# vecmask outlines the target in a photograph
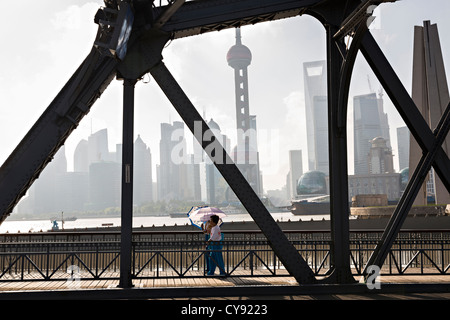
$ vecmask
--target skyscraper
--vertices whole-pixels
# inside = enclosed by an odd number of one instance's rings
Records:
[[[308,154],[308,167],[310,171],[319,171],[329,175],[328,144],[328,122],[327,114],[328,110],[327,93],[326,61],[314,61],[312,62],[307,62],[303,64],[305,95],[305,109],[306,121]]]
[[[71,177],[78,186],[84,186],[87,190],[77,187],[73,190],[73,197],[78,199],[77,210],[84,210],[85,206],[90,210],[102,210],[108,207],[113,207],[120,206],[120,201],[116,202],[120,197],[120,176],[121,178],[120,164],[115,161],[115,157],[109,152],[108,139],[108,130],[105,128],[93,133],[86,139],[81,140],[76,147],[74,154],[74,171]]]
[[[77,145],[74,152],[74,172],[83,172],[87,173],[89,170],[88,149],[88,141],[84,139],[82,139]]]
[[[134,168],[133,191],[133,202],[138,205],[142,205],[143,203],[148,202],[153,200],[152,189],[152,161],[150,149],[144,142],[139,135],[134,144]]]
[[[89,136],[87,140],[84,139],[79,142],[75,150],[74,155],[74,172],[89,172],[89,167],[92,163],[102,161],[115,161],[114,156],[113,158],[109,152],[108,141],[108,132],[106,128],[93,133]]]
[[[206,200],[210,205],[214,205],[218,203],[226,201],[226,189],[227,185],[224,179],[220,173],[214,165],[209,157],[205,156],[204,175],[204,179],[202,182],[205,186],[206,196]],[[208,123],[208,125],[214,135],[218,140],[226,152],[229,153],[229,140],[226,135],[222,135],[220,127],[212,118]]]
[[[158,169],[158,200],[167,200],[180,199],[181,192],[180,188],[181,176],[180,178],[181,172],[179,164],[183,161],[186,143],[184,136],[184,123],[176,121],[172,124],[166,123],[161,123],[160,157],[160,163]]]
[[[302,150],[289,150],[289,171],[287,180],[287,190],[290,191],[288,195],[289,199],[295,199],[297,195],[297,188],[298,182],[303,173],[302,156]]]
[[[424,21],[424,26],[415,26],[414,33],[413,75],[412,92],[412,98],[421,113],[432,130],[436,127],[449,101],[449,93],[437,26],[436,24],[430,24],[430,21]],[[446,204],[450,203],[450,194],[436,174],[430,174],[431,184],[434,184],[435,202]],[[422,155],[422,150],[418,145],[413,136],[410,140],[410,158],[409,169],[411,173],[414,171]],[[424,182],[421,191],[417,196],[414,203],[416,205],[422,205],[427,204],[427,182]],[[449,155],[450,149],[450,138],[448,135],[441,148]]]
[[[401,171],[402,170],[409,167],[409,155],[410,149],[409,151],[410,145],[410,133],[407,127],[408,126],[405,126],[397,128],[397,134],[398,154],[399,170]]]
[[[376,137],[370,141],[371,145],[368,156],[369,174],[379,174],[392,173],[394,172],[393,163],[393,159],[392,150],[387,145],[386,139],[380,137]]]
[[[100,161],[107,161],[111,160],[110,158],[108,144],[108,132],[106,128],[96,132],[92,134],[88,137],[88,160],[89,164]]]
[[[48,213],[59,213],[67,209],[67,206],[65,202],[66,196],[65,179],[67,172],[67,163],[65,153],[65,148],[63,145],[60,150],[56,153],[54,158],[48,165],[37,180],[35,181],[30,189],[28,200],[27,209],[29,213],[37,214]]]
[[[88,179],[85,184],[89,185],[89,208],[93,210],[102,210],[108,207],[113,207],[121,205],[116,201],[120,199],[121,181],[121,170],[120,164],[122,160],[122,144],[116,144],[116,152],[109,152],[108,141],[108,133],[107,129],[102,129],[90,135],[87,140],[81,140],[77,146],[74,155],[74,172],[78,174],[72,178],[80,184],[83,182],[82,179]],[[139,205],[152,200],[152,163],[150,150],[142,140],[139,135],[135,142],[134,151],[134,160],[135,164],[134,168],[133,191],[134,195],[133,200],[134,204]],[[79,200],[79,207],[82,208],[83,203]],[[84,172],[87,175],[79,175]]]
[[[384,112],[384,105],[383,94],[382,90],[380,90],[378,96],[377,103],[378,101],[378,108],[380,120],[381,137],[384,138],[386,142],[386,146],[391,149],[392,149],[390,136],[390,131],[388,117],[387,113]]]
[[[240,28],[236,28],[236,44],[231,47],[226,56],[229,66],[234,69],[235,81],[236,120],[237,130],[237,145],[233,150],[232,155],[233,159],[244,176],[255,192],[260,196],[262,195],[262,189],[257,146],[256,139],[256,120],[255,116],[250,116],[249,111],[248,69],[248,67],[251,63],[252,55],[248,47],[242,44]]]
[[[390,141],[390,137],[385,135],[388,133],[387,117],[382,109],[382,105],[374,92],[369,94],[355,96],[353,105],[354,111],[354,171],[355,175],[363,175],[369,173],[369,168],[368,157],[371,145],[371,140],[378,137],[383,137],[386,141]]]
[[[121,196],[120,198],[121,190],[121,164],[113,161],[99,161],[91,163],[89,170],[89,202],[88,209],[93,210],[102,210],[109,207],[120,207]]]

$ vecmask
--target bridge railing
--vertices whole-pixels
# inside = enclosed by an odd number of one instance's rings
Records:
[[[69,278],[86,279],[118,279],[120,267],[120,241],[116,239],[110,240],[81,241],[13,242],[0,243],[0,281],[64,280]],[[133,278],[144,279],[189,277],[205,277],[207,265],[206,260],[211,251],[206,249],[202,233],[180,233],[141,234],[134,239],[132,256],[133,266]],[[450,232],[408,232],[400,235],[394,244],[382,269],[382,274],[398,274],[403,275],[450,274]],[[225,265],[225,271],[229,277],[271,277],[288,275],[282,264],[276,256],[262,233],[258,232],[237,232],[228,234],[222,244],[222,253]],[[288,232],[290,240],[317,276],[325,276],[332,268],[329,233]],[[350,242],[351,253],[350,262],[354,274],[360,276],[379,238],[380,233],[362,232],[352,234]]]

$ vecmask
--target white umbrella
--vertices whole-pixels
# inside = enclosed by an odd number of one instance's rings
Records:
[[[193,207],[187,214],[189,219],[193,225],[199,228],[201,228],[201,224],[210,220],[210,216],[216,215],[220,218],[219,224],[220,226],[223,222],[220,220],[225,217],[226,217],[226,214],[221,210],[217,208],[213,207],[205,206],[201,206],[203,207]]]

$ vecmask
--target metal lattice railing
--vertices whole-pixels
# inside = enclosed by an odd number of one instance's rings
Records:
[[[118,279],[120,268],[120,240],[108,237],[103,240],[66,241],[6,242],[0,243],[0,281],[30,281],[37,280],[44,281],[68,279],[75,275],[80,279]],[[132,276],[137,279],[192,277],[203,277],[206,273],[206,260],[211,251],[206,249],[201,233],[162,233],[150,235],[135,235],[132,255],[133,267]],[[422,233],[401,234],[392,247],[381,271],[384,274],[410,275],[415,274],[450,274],[450,241],[448,233]],[[225,271],[228,277],[271,277],[288,275],[282,264],[276,256],[262,233],[237,232],[228,234],[221,250],[225,266]],[[292,243],[311,268],[316,276],[323,276],[333,268],[330,249],[331,241],[328,233],[289,232],[288,235]],[[351,235],[350,246],[351,250],[350,263],[354,275],[360,275],[378,241],[379,234],[363,232]]]

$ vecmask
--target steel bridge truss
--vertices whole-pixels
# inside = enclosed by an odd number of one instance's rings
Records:
[[[202,135],[196,137],[229,185],[267,238],[272,249],[290,274],[301,284],[327,283],[344,284],[354,283],[350,265],[349,221],[346,119],[349,89],[354,64],[358,51],[362,53],[423,151],[423,155],[380,241],[377,245],[363,272],[367,277],[367,266],[373,265],[382,266],[425,177],[432,166],[450,193],[450,160],[441,147],[450,127],[449,104],[438,126],[433,131],[427,124],[376,42],[368,30],[368,21],[375,6],[396,0],[199,0],[192,1],[171,0],[164,3],[147,0],[117,1],[105,0],[105,7],[98,11],[94,21],[100,26],[92,51],[6,161],[0,169],[0,222],[5,219],[89,110],[115,77],[124,82],[122,187],[121,287],[131,287],[133,140],[134,84],[149,72],[195,136],[200,131]],[[330,173],[331,225],[332,242],[330,253],[333,268],[324,280],[318,281],[312,269],[287,238],[221,145],[215,141],[215,150],[223,153],[223,159],[214,159],[211,148],[205,148],[212,143],[201,138],[210,130],[207,125],[163,62],[162,51],[169,40],[256,23],[303,15],[311,15],[322,23],[326,31],[328,71],[328,116]],[[345,45],[344,37],[350,37],[352,43]]]

